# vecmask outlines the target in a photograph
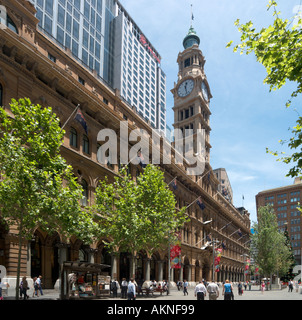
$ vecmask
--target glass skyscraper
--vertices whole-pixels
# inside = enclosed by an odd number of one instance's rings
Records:
[[[40,20],[39,26],[44,33],[52,38],[65,50],[69,49],[74,57],[87,68],[96,72],[110,87],[118,89],[122,97],[130,106],[135,108],[142,118],[149,122],[151,126],[165,133],[166,127],[166,77],[160,65],[161,58],[159,54],[120,3],[115,0],[31,0],[37,11],[36,17]]]

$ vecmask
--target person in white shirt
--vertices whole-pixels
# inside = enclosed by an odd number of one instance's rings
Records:
[[[206,288],[202,282],[203,281],[199,281],[199,284],[196,285],[195,290],[195,298],[197,295],[197,300],[204,300],[204,299],[206,295]]]
[[[123,298],[127,298],[127,291],[128,283],[125,278],[122,279],[121,288],[121,297]]]
[[[209,294],[209,300],[217,300],[217,299],[219,296],[219,289],[218,285],[214,282],[210,282],[207,287],[207,290]]]
[[[133,277],[132,279],[130,279],[128,286],[128,300],[135,300],[136,298],[136,290],[134,282],[134,281]]]

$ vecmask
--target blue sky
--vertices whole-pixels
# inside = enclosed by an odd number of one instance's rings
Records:
[[[210,163],[213,169],[222,167],[226,169],[232,186],[235,206],[244,206],[251,214],[251,222],[256,221],[256,210],[255,195],[262,190],[293,184],[293,179],[285,176],[291,167],[276,161],[275,157],[266,153],[266,146],[272,150],[288,151],[277,142],[281,139],[288,139],[291,135],[289,128],[293,127],[300,111],[302,99],[297,97],[290,108],[286,108],[285,104],[295,88],[295,83],[289,83],[279,91],[269,92],[269,87],[263,83],[266,73],[264,67],[258,63],[253,55],[248,56],[233,52],[232,48],[226,48],[226,44],[231,40],[239,44],[240,35],[233,23],[239,18],[242,23],[252,20],[257,30],[270,25],[273,21],[272,10],[267,11],[267,0],[261,0],[120,0],[120,2],[162,57],[161,65],[167,77],[167,122],[171,128],[174,118],[172,109],[173,105],[173,98],[170,91],[177,80],[178,65],[176,61],[178,53],[183,50],[182,42],[190,27],[191,9],[192,3],[194,17],[193,26],[201,40],[200,47],[206,60],[205,70],[213,98],[210,103],[211,114],[210,123],[211,127],[210,142],[212,146]],[[291,18],[294,14],[294,7],[300,5],[300,0],[278,0],[278,6],[283,18]]]

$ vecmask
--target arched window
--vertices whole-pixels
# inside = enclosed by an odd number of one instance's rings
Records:
[[[81,204],[83,206],[87,206],[88,204],[88,182],[87,184],[86,180],[82,179],[81,186],[82,184],[83,191],[82,195]]]
[[[71,126],[70,133],[70,146],[77,147],[77,131],[72,127]]]
[[[11,18],[7,15],[7,27],[13,31],[18,34],[18,30],[15,24]]]
[[[91,153],[90,152],[89,147],[89,140],[87,136],[85,135],[83,135],[83,152],[87,154]]]

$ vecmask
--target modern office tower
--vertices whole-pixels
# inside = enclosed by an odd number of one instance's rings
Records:
[[[113,26],[114,50],[114,77],[113,87],[119,89],[122,97],[124,97],[129,104],[135,107],[139,114],[148,121],[150,121],[151,126],[165,133],[166,125],[166,76],[160,66],[161,57],[142,31],[136,24],[117,0],[117,11]]]
[[[165,133],[166,123],[166,76],[160,66],[161,58],[159,54],[120,3],[115,0],[31,0],[37,11],[36,16],[40,20],[39,26],[43,32],[67,50],[70,50],[72,55],[87,68],[92,71],[114,89],[118,89],[122,98],[126,100],[131,108],[135,108],[138,113],[153,127]]]
[[[289,235],[293,250],[294,255],[296,260],[299,265],[301,261],[301,213],[298,209],[302,193],[302,184],[300,178],[295,178],[294,184],[282,187],[266,190],[259,192],[256,196],[256,202],[257,210],[261,207],[267,205],[272,205],[276,214],[278,226],[280,231],[283,232],[287,229]]]

